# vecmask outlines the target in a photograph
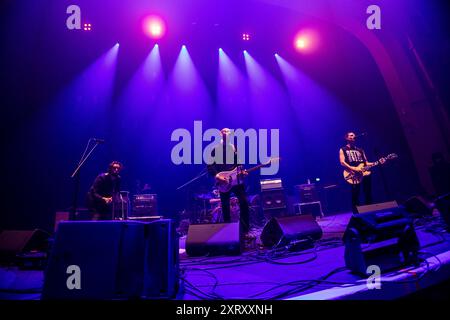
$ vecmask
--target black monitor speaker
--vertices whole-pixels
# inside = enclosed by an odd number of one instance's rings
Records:
[[[39,251],[46,252],[48,248],[48,244],[49,234],[39,229],[33,230],[5,230],[0,233],[0,262],[7,263],[15,263],[18,255]]]
[[[312,215],[305,215],[303,216],[294,216],[274,218],[270,219],[265,225],[260,237],[264,246],[269,247],[275,247],[288,245],[295,241],[300,241],[304,240],[311,241],[319,240],[322,236],[323,233],[321,228]]]
[[[233,223],[201,224],[195,225],[191,225],[190,224],[186,241],[186,252],[188,256],[206,256],[229,255],[238,255],[241,253],[241,249],[239,233],[239,222]]]
[[[371,265],[376,265],[384,272],[415,262],[417,258],[417,253],[420,246],[413,224],[413,220],[407,212],[401,207],[395,207],[388,209],[375,211],[352,215],[350,221],[344,234],[345,252],[344,256],[346,265],[352,272],[363,276],[367,276],[367,268]]]

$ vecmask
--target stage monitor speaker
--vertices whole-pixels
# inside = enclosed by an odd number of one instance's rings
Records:
[[[234,223],[205,224],[191,225],[190,224],[186,241],[186,252],[188,256],[202,256],[233,255],[239,255],[241,252],[241,248],[239,234],[239,222]]]
[[[345,246],[345,251],[344,255],[346,267],[354,273],[367,277],[367,268],[371,265],[377,265],[384,272],[395,269],[408,264],[416,262],[417,258],[417,253],[420,246],[413,224],[413,220],[403,208],[396,207],[390,209],[359,214],[353,215],[348,225],[343,238]]]
[[[419,196],[416,196],[409,198],[404,204],[406,210],[410,213],[420,215],[426,215],[431,216],[433,211],[431,207],[423,197]]]
[[[44,278],[43,299],[55,299],[70,300],[74,299],[93,300],[151,298],[161,298],[173,296],[178,287],[176,282],[178,266],[177,247],[175,243],[173,227],[171,223],[163,220],[149,223],[122,221],[108,221],[60,222]]]
[[[374,212],[378,212],[391,209],[398,208],[398,203],[395,201],[388,201],[390,202],[377,203],[368,205],[358,206],[357,207],[357,212],[361,214],[361,213]]]
[[[15,262],[17,255],[27,253],[34,251],[39,251],[46,252],[48,249],[48,242],[49,234],[41,230],[38,229],[34,230],[5,230],[0,233],[0,262]]]
[[[321,238],[323,233],[321,228],[313,216],[307,215],[303,216],[295,216],[275,218],[270,219],[264,227],[260,237],[264,246],[269,247],[288,245],[294,241],[309,240],[313,241]]]

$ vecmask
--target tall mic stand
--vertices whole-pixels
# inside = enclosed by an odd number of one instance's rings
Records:
[[[187,182],[184,184],[178,187],[176,190],[179,190],[183,188],[197,180],[203,176],[207,174],[207,169],[203,169],[199,174],[192,179]]]
[[[80,159],[76,168],[70,177],[75,180],[74,181],[74,185],[73,200],[71,209],[69,213],[69,220],[75,220],[76,216],[77,207],[79,190],[79,171],[86,161],[91,155],[100,142],[99,141],[92,138],[90,138],[82,155]],[[91,145],[91,141],[94,141],[94,145],[92,147]]]
[[[191,184],[195,181],[206,175],[208,173],[207,168],[205,168],[196,176],[187,182],[177,188],[176,190],[178,190],[182,189]],[[204,198],[203,200],[203,209],[205,213],[206,211],[206,203]],[[197,220],[197,206],[195,209],[196,218]],[[189,218],[192,219],[192,217]],[[189,198],[188,201],[189,203]]]

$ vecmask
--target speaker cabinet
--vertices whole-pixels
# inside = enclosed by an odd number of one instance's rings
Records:
[[[14,262],[17,255],[34,251],[47,251],[48,247],[48,241],[49,235],[45,232],[41,230],[37,229],[35,230],[5,230],[0,233],[0,262]]]
[[[260,237],[264,246],[268,247],[281,246],[286,245],[294,241],[308,240],[312,241],[321,239],[323,233],[321,228],[312,216],[306,215],[304,216],[295,216],[275,218],[270,219],[264,227]]]
[[[144,289],[143,296],[150,298],[174,298],[178,290],[179,254],[179,243],[175,228],[172,220],[167,219],[163,219],[146,224],[147,228],[147,242],[145,268]]]
[[[241,248],[239,234],[239,223],[220,223],[218,224],[208,224],[190,225],[186,241],[186,252],[188,256],[201,256],[232,255],[239,255],[241,252]]]
[[[284,189],[275,189],[271,190],[265,190],[261,192],[261,201],[263,210],[285,209],[286,207],[286,198],[284,193]]]
[[[367,276],[367,267],[371,265],[376,265],[384,272],[415,262],[417,258],[417,253],[420,246],[413,224],[413,220],[409,216],[402,208],[397,207],[389,210],[370,212],[353,215],[344,234],[345,251],[344,255],[346,267],[354,273],[364,277]]]
[[[173,228],[171,221],[161,220],[150,223],[121,221],[81,221],[60,222],[50,256],[44,279],[43,299],[93,299],[97,300],[147,298],[157,298],[173,296],[178,288],[176,281],[177,277],[178,261]]]
[[[43,299],[106,299],[139,298],[142,289],[144,270],[144,260],[145,240],[144,225],[136,223],[127,223],[116,221],[95,221],[90,222],[63,222],[59,224],[45,276],[43,295]],[[80,282],[80,287],[71,288],[69,281]],[[77,275],[75,270],[71,276],[70,272],[75,268],[80,271]]]
[[[299,195],[300,202],[303,203],[317,202],[321,200],[319,200],[319,196],[318,189],[315,184],[301,184],[303,185],[299,185],[295,186],[298,191]]]

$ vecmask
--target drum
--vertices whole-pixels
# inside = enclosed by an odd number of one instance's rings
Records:
[[[239,220],[239,212],[240,214],[239,202],[237,198],[235,197],[231,197],[230,200],[230,214],[231,222],[238,222]],[[210,216],[211,216],[211,223],[222,223],[223,221],[222,207],[221,204],[220,199],[217,199],[220,201],[216,202],[216,207],[212,209]]]

